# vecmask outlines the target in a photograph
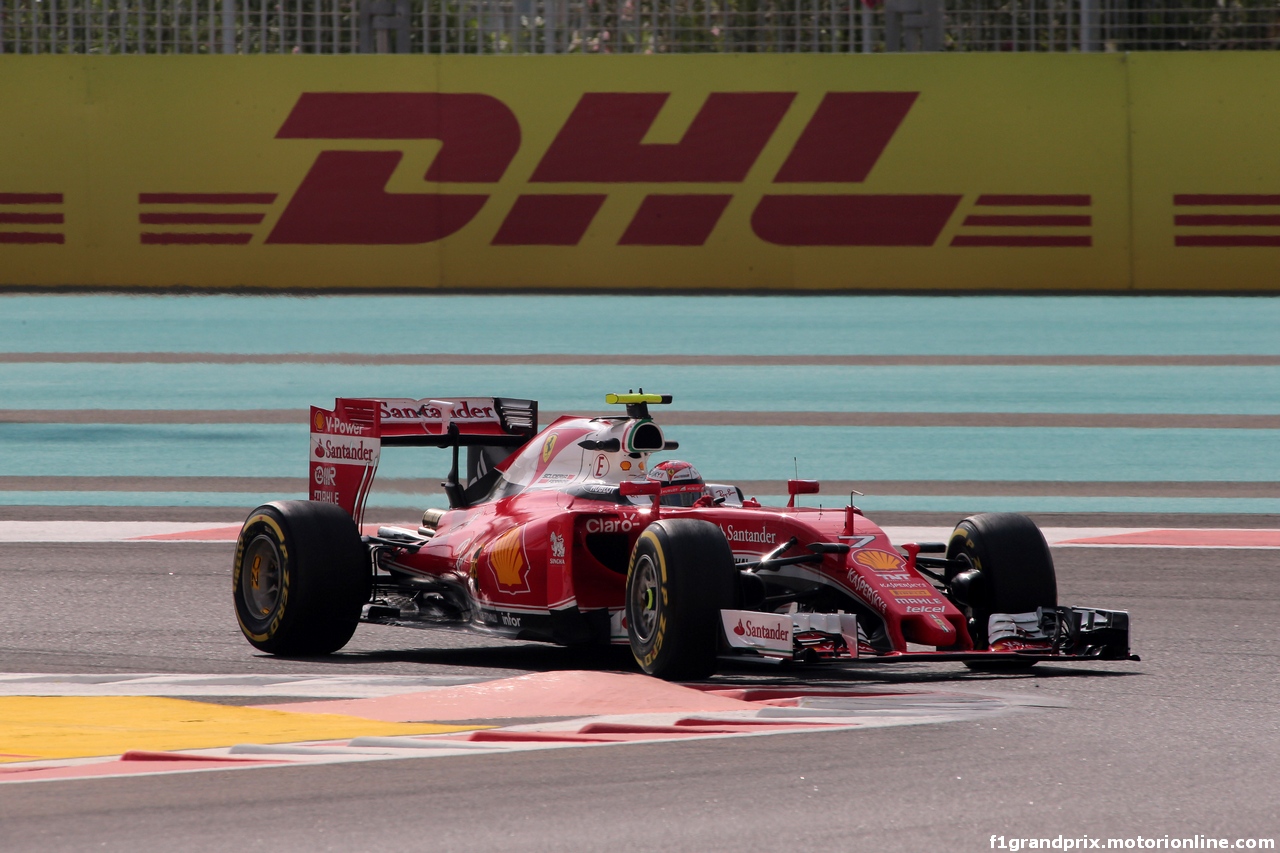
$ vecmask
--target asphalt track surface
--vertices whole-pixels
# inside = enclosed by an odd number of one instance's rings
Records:
[[[976,721],[695,742],[645,744],[510,754],[0,786],[0,849],[7,851],[160,850],[207,851],[522,850],[988,850],[991,837],[1276,837],[1275,792],[1280,790],[1276,619],[1276,550],[1063,548],[1055,550],[1062,602],[1130,609],[1141,662],[1038,667],[1029,675],[984,675],[946,663],[780,673],[738,670],[716,677],[725,684],[788,683],[791,679],[1017,698],[1025,706]],[[495,677],[618,665],[570,650],[455,634],[362,626],[348,649],[331,659],[283,660],[257,655],[235,632],[229,604],[229,548],[219,544],[0,544],[0,672],[291,673]]]

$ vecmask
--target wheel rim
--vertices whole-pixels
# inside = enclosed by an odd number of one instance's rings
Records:
[[[630,593],[631,626],[638,640],[644,643],[650,642],[654,636],[659,617],[659,588],[658,571],[651,557],[646,554],[639,557],[632,570],[634,575]]]
[[[268,620],[278,606],[281,594],[282,559],[276,542],[266,534],[260,534],[251,541],[245,552],[241,581],[241,593],[250,617],[264,622]]]

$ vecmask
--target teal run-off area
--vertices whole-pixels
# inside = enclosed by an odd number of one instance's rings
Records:
[[[604,393],[638,387],[674,395],[667,432],[709,480],[750,482],[763,497],[778,494],[789,476],[880,485],[858,501],[866,511],[955,511],[1280,513],[1280,299],[1263,297],[779,296],[338,296],[334,297],[11,295],[0,300],[0,504],[249,507],[265,499],[302,496],[307,444],[306,407],[342,396],[512,396],[538,399],[543,412],[604,412]],[[395,491],[373,491],[372,506],[413,507],[433,502],[448,456],[428,449],[385,449],[380,475],[398,482]],[[826,491],[814,502],[846,499]]]

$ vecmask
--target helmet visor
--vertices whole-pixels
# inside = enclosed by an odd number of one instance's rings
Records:
[[[695,483],[685,483],[675,486],[670,486],[662,489],[660,501],[663,506],[690,507],[703,495],[703,486],[701,482]]]

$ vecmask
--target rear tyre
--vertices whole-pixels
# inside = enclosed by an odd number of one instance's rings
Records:
[[[331,654],[346,645],[357,627],[362,607],[369,597],[371,580],[369,554],[349,513],[334,504],[306,501],[279,501],[260,506],[248,516],[238,539],[233,570],[233,598],[241,630],[253,646],[270,654],[304,656]]]
[[[946,553],[947,558],[977,570],[980,578],[968,589],[964,601],[958,603],[969,619],[969,631],[977,649],[989,649],[988,628],[992,613],[1027,613],[1042,607],[1055,607],[1057,603],[1056,576],[1050,551],[1042,533],[1028,517],[1012,513],[989,513],[972,516],[961,521],[952,534]],[[972,669],[1029,668],[1034,662],[979,662],[967,663]],[[967,568],[948,569],[946,579],[949,584]]]
[[[654,522],[641,535],[632,552],[628,568],[626,590],[626,619],[632,653],[644,672],[668,680],[704,678],[714,673],[721,640],[721,610],[738,607],[737,570],[727,541],[717,525],[696,519],[671,519]]]

